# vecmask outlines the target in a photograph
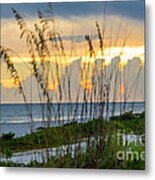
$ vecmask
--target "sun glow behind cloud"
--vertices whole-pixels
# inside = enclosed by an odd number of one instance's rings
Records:
[[[106,63],[107,61],[107,65],[109,64],[111,60],[115,57],[120,56],[122,62],[126,62],[129,60],[130,60],[135,57],[138,57],[144,61],[144,46],[135,47],[131,47],[128,46],[124,47],[112,47],[104,49],[103,53],[102,54],[100,50],[98,50],[96,58],[95,56],[89,57],[89,55],[85,56],[57,56],[45,57],[45,61],[51,62],[52,63],[65,64],[69,64],[78,59],[82,59],[80,60],[84,63],[93,63],[97,60],[95,59],[105,59]],[[12,62],[15,63],[30,63],[32,62],[32,58],[30,57],[21,57],[23,58],[15,57],[11,57]],[[38,57],[35,58],[35,59],[37,63],[41,62],[41,59]]]
[[[3,87],[11,89],[9,88],[18,88],[19,86],[20,81],[16,79],[17,80],[9,79],[7,80],[1,80],[1,82],[3,86]]]
[[[91,16],[89,17],[70,17],[70,19],[55,17],[55,28],[61,35],[65,48],[66,53],[70,53],[71,43],[73,38],[74,48],[78,51],[78,56],[84,55],[79,53],[87,50],[86,44],[84,43],[85,39],[85,35],[90,34],[92,38],[93,36],[98,37],[95,22],[98,21],[100,27],[103,27],[103,16]],[[125,18],[117,16],[110,16],[106,19],[105,24],[104,46],[108,48],[110,42],[112,46],[121,46],[122,43],[126,35],[124,32],[128,31],[131,32],[129,38],[127,39],[126,46],[142,46],[144,43],[144,24],[138,21]],[[20,31],[16,21],[13,17],[12,19],[1,19],[1,43],[3,46],[13,48],[17,52],[24,57],[28,57],[29,56],[27,48],[25,44],[25,39],[21,40],[20,37]],[[34,30],[34,23],[39,23],[38,19],[34,18],[26,19],[25,20],[26,24],[30,30]],[[93,45],[95,48],[99,45],[99,41],[96,39],[93,40]],[[118,36],[117,41],[115,45],[116,36]],[[12,35],[8,38],[8,34]],[[50,28],[52,29],[52,23]],[[82,35],[84,37],[81,39]],[[120,29],[119,31],[118,33],[118,29]],[[67,39],[65,38],[67,35]],[[121,21],[121,26],[120,24]],[[74,40],[73,37],[74,35]]]
[[[144,47],[143,46],[139,47],[123,47],[125,48],[119,47],[113,47],[105,49],[103,53],[99,50],[96,57],[95,56],[89,57],[89,55],[80,57],[62,57],[49,57],[44,60],[50,62],[52,66],[57,64],[58,66],[59,64],[59,72],[62,68],[62,70],[73,63],[75,61],[79,59],[81,63],[81,71],[83,78],[82,76],[81,83],[82,87],[86,86],[86,89],[90,89],[93,87],[90,82],[90,80],[92,77],[94,73],[95,63],[98,59],[102,59],[104,60],[100,67],[100,70],[104,70],[105,67],[110,65],[114,58],[116,57],[120,57],[120,62],[119,60],[118,68],[122,71],[127,64],[127,62],[132,60],[136,57],[140,59],[140,65],[144,67]],[[13,63],[17,65],[19,70],[21,66],[26,75],[28,76],[29,75],[28,71],[30,71],[23,63],[27,64],[30,68],[30,64],[32,60],[30,57],[22,57],[22,59],[17,57],[12,57],[11,59]],[[2,79],[1,81],[4,87],[9,88],[16,87],[16,83],[15,85],[10,78],[10,80],[3,78],[4,75],[2,75]],[[55,91],[58,85],[57,81],[53,83],[49,83],[48,88]],[[40,58],[36,58],[36,62],[40,65]],[[24,79],[26,78],[28,77],[24,77]],[[6,73],[5,71],[4,74]]]

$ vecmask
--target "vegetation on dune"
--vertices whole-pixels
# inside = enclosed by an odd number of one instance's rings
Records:
[[[121,129],[127,134],[133,132],[134,134],[141,135],[141,133],[144,133],[144,112],[137,117],[137,114],[131,118],[124,119],[123,123],[118,123],[118,119],[111,121],[93,120],[87,123],[81,124],[70,124],[63,127],[53,127],[46,129],[40,129],[36,132],[19,138],[15,138],[11,140],[1,140],[4,149],[2,151],[10,146],[14,152],[20,151],[24,151],[32,149],[32,144],[34,144],[36,148],[45,148],[46,146],[43,138],[41,138],[45,130],[48,130],[48,132],[52,132],[47,135],[47,139],[49,139],[48,145],[52,145],[48,147],[52,147],[63,145],[66,143],[65,139],[67,138],[68,143],[75,143],[79,140],[81,140],[85,137],[95,137],[96,133],[98,128],[98,137],[100,137],[100,140],[94,139],[94,143],[88,146],[85,152],[78,149],[78,148],[74,150],[74,157],[70,151],[64,155],[58,155],[49,157],[47,162],[41,163],[33,161],[28,164],[21,164],[9,162],[0,162],[0,166],[11,166],[30,167],[37,167],[70,168],[79,168],[116,169],[138,169],[142,170],[145,169],[145,161],[140,159],[136,159],[136,155],[132,160],[130,159],[119,160],[116,156],[118,151],[126,152],[130,147],[130,151],[139,153],[143,152],[145,147],[139,143],[138,144],[132,143],[124,147],[123,144],[117,145],[117,131]],[[112,141],[109,138],[105,141],[102,136],[103,135],[102,128],[99,127],[104,127],[105,134],[109,137],[109,123],[112,123],[114,129]],[[39,143],[38,141],[38,137],[40,137]],[[125,121],[127,121],[127,126]]]
[[[0,140],[1,145],[0,154],[6,157],[7,162],[0,162],[0,166],[19,167],[38,167],[71,168],[87,168],[110,169],[138,169],[142,170],[145,169],[145,161],[140,159],[136,159],[136,155],[132,160],[130,159],[119,160],[116,156],[118,151],[127,152],[130,147],[130,152],[137,152],[139,156],[141,152],[144,152],[145,146],[139,143],[133,143],[124,146],[122,142],[123,140],[121,137],[121,142],[118,146],[118,132],[121,133],[137,135],[144,135],[144,119],[145,113],[137,114],[125,113],[124,118],[120,117],[114,118],[108,121],[102,120],[93,120],[86,123],[73,123],[67,124],[61,127],[38,128],[37,131],[23,137],[13,138],[13,133],[3,134]],[[10,162],[9,159],[16,152],[22,152],[37,149],[50,148],[55,147],[59,147],[63,145],[67,145],[79,143],[86,141],[86,149],[84,153],[80,146],[74,149],[74,157],[71,149],[65,154],[61,155],[49,156],[47,162],[41,163],[36,161],[32,161],[28,164],[21,164]],[[109,126],[113,126],[113,131],[109,135]],[[91,144],[90,141],[92,137],[94,138]]]
[[[103,135],[109,136],[113,135],[114,137],[117,136],[118,131],[128,134],[132,133],[136,135],[140,135],[144,134],[144,113],[140,114],[134,115],[128,115],[128,117],[126,113],[124,120],[117,118],[109,121],[101,120],[95,120],[95,119],[86,123],[75,123],[67,124],[61,127],[38,128],[37,132],[34,132],[30,134],[20,137],[12,138],[13,134],[12,133],[4,134],[1,136],[0,140],[1,146],[0,153],[3,154],[9,149],[12,153],[26,151],[34,149],[38,149],[56,147],[69,144],[74,144],[78,142],[82,142],[84,138],[91,137],[100,137],[105,136]],[[112,134],[109,134],[109,122],[113,129]]]

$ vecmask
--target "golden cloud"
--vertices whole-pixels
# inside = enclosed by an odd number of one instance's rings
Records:
[[[13,79],[8,79],[10,80],[1,80],[1,82],[4,88],[10,88],[8,89],[12,88],[15,88],[16,86],[16,81],[15,84]]]
[[[139,22],[135,20],[127,19],[120,17],[109,16],[104,23],[105,27],[104,44],[105,47],[112,46],[122,46],[126,37],[130,33],[130,35],[127,39],[126,44],[128,46],[143,46],[144,44],[144,24]],[[98,20],[101,28],[103,25],[103,19],[101,16],[97,16],[93,17],[92,16],[88,17],[73,17],[69,19],[55,17],[55,27],[56,31],[60,32],[61,36],[70,36],[70,41],[68,40],[64,40],[65,50],[66,48],[66,53],[70,54],[71,48],[71,46],[75,46],[73,47],[72,47],[74,50],[74,54],[79,56],[83,55],[88,51],[88,47],[86,42],[71,43],[71,36],[82,35],[84,36],[88,34],[89,35],[97,35],[97,29],[96,31],[95,21]],[[9,47],[13,49],[20,54],[25,57],[28,57],[29,55],[25,44],[25,40],[21,40],[20,37],[20,31],[15,19],[2,19],[1,22],[1,44],[4,46]],[[25,22],[26,20],[28,26],[31,30],[34,29],[34,23],[40,22],[36,19],[25,19]],[[93,43],[93,44],[95,48],[99,48],[99,40],[95,39],[94,38]],[[117,42],[116,40],[116,36],[118,36]],[[51,25],[51,30],[52,28],[52,23]],[[118,32],[119,27],[120,31]],[[129,32],[129,33],[125,33],[125,32]]]

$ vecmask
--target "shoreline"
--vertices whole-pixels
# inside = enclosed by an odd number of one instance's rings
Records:
[[[34,129],[36,130],[30,133],[23,136],[16,137],[15,135],[14,138],[10,141],[18,140],[16,141],[20,140],[22,142],[21,140],[28,139],[27,143],[31,142],[31,138],[32,138],[34,142],[36,136],[41,136],[41,137],[45,134],[49,135],[49,137],[54,138],[52,137],[58,138],[56,142],[60,142],[60,137],[56,137],[58,132],[59,136],[64,136],[66,132],[68,136],[68,141],[73,135],[75,138],[79,135],[78,134],[84,138],[90,135],[98,133],[100,134],[108,132],[109,128],[109,126],[112,127],[114,132],[118,131],[118,129],[122,129],[123,128],[128,134],[131,131],[136,134],[142,132],[144,133],[144,127],[145,121],[144,116],[145,118],[145,114],[144,112],[137,115],[128,113],[124,114],[124,116],[120,117],[121,116],[111,118],[109,121],[98,119],[91,120],[87,122],[83,123],[72,122],[68,124],[64,124],[63,126],[49,127],[45,127],[39,126]],[[99,132],[96,132],[97,128]],[[0,140],[2,141],[2,136]],[[20,130],[23,131],[23,129]],[[50,144],[51,146],[51,141]]]
[[[13,133],[4,134],[0,139],[1,146],[0,153],[0,164],[1,166],[42,167],[74,167],[73,165],[76,161],[77,158],[80,164],[75,164],[75,167],[80,167],[84,163],[84,167],[86,168],[90,166],[90,168],[98,167],[98,163],[96,165],[91,163],[88,165],[89,160],[94,160],[98,162],[101,157],[106,159],[104,163],[100,165],[100,168],[120,168],[145,169],[145,161],[139,160],[134,161],[124,160],[120,165],[120,161],[116,157],[117,152],[121,151],[124,152],[128,151],[129,148],[131,152],[135,153],[135,149],[138,154],[145,152],[145,145],[139,142],[135,144],[135,138],[127,146],[127,147],[123,145],[124,139],[128,138],[128,136],[133,136],[137,139],[145,134],[145,112],[138,114],[126,113],[121,116],[112,118],[108,121],[103,121],[103,119],[94,119],[85,123],[72,123],[57,127],[46,127],[48,128],[39,127],[36,132],[31,133],[21,137],[14,137]],[[121,138],[121,144],[117,145],[118,138]],[[110,156],[110,159],[106,156]],[[66,164],[67,162],[72,164]],[[28,163],[23,163],[25,161]],[[145,142],[145,139],[142,140]]]

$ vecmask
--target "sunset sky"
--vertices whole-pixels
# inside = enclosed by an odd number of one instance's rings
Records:
[[[144,1],[121,1],[99,2],[84,2],[52,3],[55,25],[55,29],[60,32],[64,44],[67,60],[65,62],[61,59],[62,68],[62,72],[64,67],[69,66],[75,61],[80,59],[86,62],[88,57],[89,48],[84,36],[89,34],[92,38],[92,42],[96,53],[96,57],[90,60],[94,63],[96,59],[95,58],[100,58],[101,55],[99,45],[99,40],[97,36],[97,32],[95,22],[97,21],[101,28],[105,27],[104,42],[104,57],[106,61],[122,54],[123,63],[126,63],[127,60],[135,57],[139,57],[143,63],[144,60]],[[1,45],[13,49],[17,54],[12,54],[12,61],[14,62],[22,81],[27,81],[31,75],[31,72],[26,69],[25,64],[30,67],[29,63],[31,60],[24,41],[20,39],[20,31],[11,9],[12,8],[16,9],[25,20],[29,28],[33,30],[34,29],[33,24],[38,22],[37,11],[46,11],[48,4],[46,3],[26,3],[28,4],[21,3],[19,4],[1,4]],[[1,98],[2,102],[19,102],[21,101],[20,97],[14,97],[16,89],[4,62],[1,61],[1,85],[2,91]],[[142,73],[140,78],[142,82],[139,87],[139,89],[143,88],[144,73]],[[118,92],[123,93],[124,91],[124,85],[120,84]],[[56,84],[49,84],[49,88],[57,88],[57,81]],[[81,85],[82,87],[84,82],[88,86],[89,79],[84,79],[88,81],[81,81]],[[122,47],[126,38],[128,38],[123,48]],[[54,59],[52,56],[51,60],[54,64]],[[137,97],[138,100],[144,97]],[[22,59],[22,61],[17,55],[18,54]],[[117,41],[115,40],[118,35]],[[131,73],[135,75],[135,72]]]

